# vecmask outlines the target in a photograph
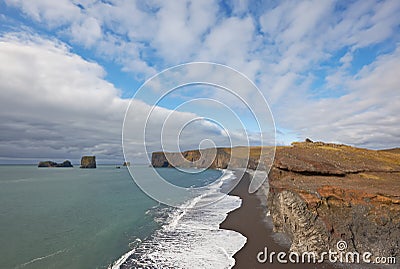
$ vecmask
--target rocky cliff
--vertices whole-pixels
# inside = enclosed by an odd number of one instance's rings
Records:
[[[225,169],[229,167],[234,168],[245,168],[256,169],[258,165],[260,169],[266,169],[266,159],[272,159],[274,152],[272,148],[264,148],[262,152],[260,147],[250,147],[250,151],[248,147],[236,147],[232,148],[222,148],[198,150],[191,150],[180,153],[158,152],[154,152],[152,155],[152,167],[197,167],[201,168],[208,167],[212,169],[218,168]]]
[[[273,164],[268,176],[269,192],[267,205],[273,221],[275,231],[285,232],[292,240],[291,250],[300,252],[307,251],[321,252],[329,249],[336,250],[336,243],[340,240],[345,240],[348,245],[347,251],[370,252],[375,256],[400,256],[400,155],[398,150],[389,150],[379,151],[357,148],[344,145],[332,144],[308,141],[285,147],[277,147]],[[241,154],[232,154],[236,149],[219,148],[214,155],[196,150],[183,152],[184,159],[179,159],[180,154],[158,152],[152,154],[152,165],[156,167],[187,166],[205,167],[207,163],[211,163],[210,168],[226,168],[231,160],[230,167],[245,167],[253,169],[260,163],[262,168],[263,160],[259,153],[261,148],[253,147],[250,151],[250,159],[246,162],[240,160]],[[206,159],[207,154],[215,157],[210,160]]]
[[[389,151],[378,151],[356,148],[344,145],[306,142],[295,143],[290,147],[277,147],[274,164],[269,174],[269,186],[268,205],[274,225],[275,230],[284,232],[290,236],[292,240],[291,250],[298,252],[336,250],[336,243],[340,240],[346,241],[348,246],[347,251],[370,252],[375,256],[391,257],[400,255],[400,155]]]
[[[58,163],[51,161],[43,161],[39,162],[38,167],[73,167],[73,166],[70,161],[67,160],[62,163]]]
[[[230,158],[229,149],[225,148],[219,148],[214,151],[213,149],[197,150],[193,150],[187,151],[180,153],[174,153],[154,152],[152,155],[152,165],[155,167],[198,167],[223,168],[223,169],[227,168]]]
[[[80,168],[96,168],[96,157],[94,156],[83,156],[81,159],[81,164]]]

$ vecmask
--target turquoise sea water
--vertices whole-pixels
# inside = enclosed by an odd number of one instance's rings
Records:
[[[100,166],[96,169],[64,168],[38,168],[34,166],[4,166],[0,167],[0,268],[106,268],[124,254],[131,250],[133,243],[136,247],[138,242],[146,242],[146,238],[151,238],[169,220],[167,216],[160,215],[159,204],[145,195],[134,183],[126,168],[117,169],[113,166]],[[207,184],[221,176],[221,171],[208,170],[204,173],[191,175],[180,173],[173,169],[164,169],[160,172],[165,174],[178,185]],[[149,167],[133,167],[140,170],[140,174],[146,177]]]

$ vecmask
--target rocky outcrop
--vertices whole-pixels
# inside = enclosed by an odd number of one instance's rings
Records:
[[[62,163],[58,163],[51,161],[43,161],[39,162],[38,167],[73,167],[73,166],[69,160],[67,160]]]
[[[378,151],[356,148],[344,145],[330,144],[319,142],[307,142],[305,143],[295,143],[290,147],[277,147],[274,164],[269,174],[269,186],[268,205],[274,225],[275,230],[284,232],[290,236],[292,240],[291,249],[298,252],[336,250],[336,243],[340,240],[346,240],[348,247],[347,251],[370,252],[375,256],[400,256],[400,155],[385,151]]]
[[[81,159],[81,164],[80,168],[96,168],[96,157],[94,156],[83,156]]]
[[[131,165],[131,163],[129,162],[124,161],[126,162],[122,163],[124,164],[122,165],[127,167]]]
[[[274,221],[274,230],[280,232],[287,234],[290,238],[292,243],[291,247],[291,251],[300,253],[305,251],[312,252],[319,252],[328,248],[327,244],[329,236],[329,232],[325,228],[324,223],[320,220],[315,212],[308,210],[307,203],[303,200],[294,192],[283,190],[283,191],[269,195],[270,198],[268,199],[271,217]]]

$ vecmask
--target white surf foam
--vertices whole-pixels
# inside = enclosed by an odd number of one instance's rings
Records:
[[[232,171],[224,170],[224,175],[218,182],[210,186],[209,191],[189,201],[180,209],[173,209],[167,223],[151,237],[143,242],[134,249],[124,255],[109,268],[118,269],[123,264],[136,268],[140,267],[145,268],[231,268],[235,263],[233,256],[236,252],[242,248],[246,242],[246,238],[238,232],[220,229],[219,225],[226,217],[229,212],[241,206],[241,199],[236,196],[227,196],[214,203],[209,203],[215,200],[215,196],[221,196],[220,189],[223,183],[229,180],[233,180],[235,177]]]
[[[36,262],[42,260],[49,258],[62,253],[68,250],[66,249],[62,249],[64,250],[59,250],[45,256],[35,258],[27,262],[17,266],[16,268],[19,269],[17,268],[22,268],[26,266]]]

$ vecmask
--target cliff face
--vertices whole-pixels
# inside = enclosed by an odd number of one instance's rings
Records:
[[[274,152],[272,148],[263,148],[263,152],[261,152],[261,147],[251,147],[249,152],[249,147],[235,147],[233,148],[222,148],[198,150],[191,150],[180,153],[174,153],[154,152],[152,155],[152,167],[196,167],[203,168],[208,167],[213,169],[218,168],[225,169],[229,167],[234,168],[245,168],[256,169],[259,164],[259,169],[266,169],[266,159],[272,160]]]
[[[81,159],[81,164],[80,168],[96,168],[96,157],[94,156],[83,156]]]
[[[43,161],[39,162],[38,167],[73,167],[73,166],[70,161],[67,160],[62,163],[58,163],[51,161]]]
[[[300,252],[336,250],[336,243],[340,240],[345,240],[348,245],[347,251],[370,252],[375,256],[400,256],[400,155],[398,150],[390,150],[378,151],[356,148],[344,145],[330,144],[319,142],[314,143],[309,140],[303,143],[295,143],[287,147],[277,147],[273,164],[268,176],[269,191],[267,204],[274,224],[274,230],[286,233],[292,240],[291,250]],[[260,162],[262,168],[265,161],[264,156],[260,156],[260,147],[253,147],[250,151],[250,160],[243,162],[243,148],[219,148],[214,159],[206,160],[204,164],[211,162],[211,168],[226,168],[231,160],[230,167],[246,167],[254,170]],[[186,160],[194,161],[193,165],[180,159],[177,153],[166,153],[158,152],[152,154],[152,165],[156,167],[191,166],[204,167],[199,161],[202,154],[208,155],[195,150],[182,153]],[[268,152],[267,157],[271,157],[272,152]]]
[[[187,151],[180,153],[170,153],[156,152],[152,154],[152,165],[155,167],[182,167],[186,168],[191,167],[197,167],[202,168],[206,167],[215,168],[227,168],[230,158],[229,149],[220,148],[215,151],[211,149],[199,150],[193,150]]]
[[[375,256],[400,256],[400,155],[389,151],[376,151],[356,148],[342,145],[319,143],[294,143],[292,147],[277,147],[274,165],[269,174],[269,188],[268,205],[274,224],[275,230],[287,233],[292,239],[292,250],[301,252],[306,251],[324,251],[330,249],[336,250],[336,243],[340,240],[345,240],[348,245],[347,251],[370,252]]]

